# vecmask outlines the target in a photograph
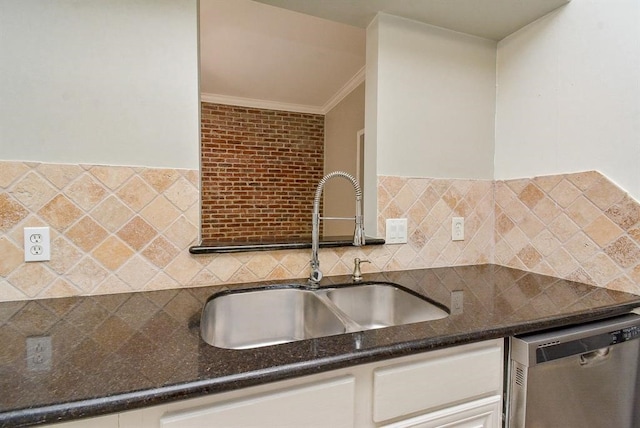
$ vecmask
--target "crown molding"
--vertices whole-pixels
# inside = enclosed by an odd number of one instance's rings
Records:
[[[363,66],[347,83],[322,106],[304,105],[248,98],[207,93],[201,93],[200,100],[205,102],[255,108],[285,111],[290,111],[302,113],[318,114],[325,115],[363,82],[366,76],[365,67]]]
[[[321,110],[322,114],[326,114],[354,90],[363,82],[365,81],[366,73],[366,66],[363,66],[347,83],[322,106]]]
[[[279,102],[264,100],[239,97],[205,93],[201,93],[201,101],[205,102],[229,105],[264,109],[286,111],[290,111],[302,113],[319,114],[325,114],[321,107]]]

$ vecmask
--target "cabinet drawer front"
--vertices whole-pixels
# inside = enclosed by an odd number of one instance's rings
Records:
[[[374,371],[373,410],[374,421],[378,422],[413,413],[426,411],[450,404],[468,401],[485,396],[500,393],[502,386],[502,362],[503,354],[502,341],[491,341],[457,347],[435,352],[425,361],[414,363],[396,365]]]
[[[500,428],[502,425],[501,414],[502,416],[501,395],[497,395],[441,410],[380,427],[382,428],[491,428]]]
[[[239,427],[282,427],[354,427],[355,378],[349,376],[312,385],[287,389],[203,407],[170,413],[162,417],[160,425],[162,428]]]

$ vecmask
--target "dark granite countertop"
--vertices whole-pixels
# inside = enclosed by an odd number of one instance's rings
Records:
[[[398,283],[449,307],[452,291],[464,291],[463,311],[440,320],[328,337],[248,350],[227,350],[206,345],[199,336],[199,316],[204,303],[213,293],[230,288],[247,288],[259,284],[248,284],[110,295],[0,303],[0,427],[17,427],[117,412],[249,386],[466,343],[583,322],[621,314],[640,305],[640,296],[623,293],[493,265],[482,265],[394,272],[365,275],[365,281],[386,281]],[[51,337],[52,351],[50,364],[40,364],[37,370],[27,362],[27,337]],[[321,286],[350,282],[350,277],[332,277],[324,279]]]

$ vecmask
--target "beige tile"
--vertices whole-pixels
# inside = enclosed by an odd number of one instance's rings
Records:
[[[453,211],[463,199],[463,196],[456,187],[452,185],[444,194],[441,199],[448,205],[449,209]]]
[[[179,288],[181,286],[176,281],[164,273],[161,271],[149,281],[145,286],[145,290],[162,290]]]
[[[134,212],[121,202],[117,197],[110,195],[99,204],[91,213],[93,219],[110,232],[114,232],[123,226],[134,214]]]
[[[577,269],[579,268],[580,264],[566,251],[562,248],[558,248],[557,250],[553,252],[550,256],[545,259],[547,263],[551,266],[559,277],[566,277]]]
[[[55,272],[60,275],[64,275],[83,257],[83,253],[79,251],[75,245],[71,244],[68,240],[63,237],[59,237],[52,241],[51,259],[48,266]]]
[[[180,249],[184,249],[191,245],[195,245],[198,241],[198,228],[188,221],[184,216],[180,216],[175,222],[170,225],[168,229],[164,231],[164,236]]]
[[[619,237],[624,232],[615,224],[604,215],[601,215],[586,227],[585,226],[584,231],[594,242],[603,247]]]
[[[604,285],[610,281],[615,277],[620,275],[621,271],[619,267],[604,253],[599,253],[583,264],[583,268],[594,281],[595,283]]]
[[[568,207],[570,205],[580,196],[582,192],[574,185],[568,180],[563,180],[549,192],[549,196],[559,205],[564,208]]]
[[[20,179],[12,188],[9,193],[17,200],[21,202],[25,207],[33,211],[37,211],[54,197],[57,193],[56,189],[52,186],[35,172],[30,172]]]
[[[82,290],[83,294],[91,293],[99,284],[107,278],[108,272],[90,256],[87,256],[82,259],[67,275],[66,279]]]
[[[581,190],[584,191],[586,190],[602,178],[602,175],[596,171],[588,171],[584,172],[568,174],[567,173],[566,178],[574,184]]]
[[[0,276],[6,277],[20,265],[23,263],[24,257],[23,250],[12,243],[6,238],[0,235]]]
[[[536,186],[532,183],[528,183],[522,190],[518,195],[520,201],[524,203],[528,208],[533,209],[540,200],[544,197],[544,193]]]
[[[207,269],[224,282],[228,282],[233,275],[242,267],[242,263],[238,260],[231,254],[219,254],[214,257],[212,261],[208,264]]]
[[[602,211],[586,198],[584,196],[580,196],[567,208],[566,212],[572,221],[582,228],[585,227],[602,214]]]
[[[630,267],[640,262],[640,247],[626,236],[622,236],[606,247],[604,251],[608,256],[620,266],[624,268]]]
[[[556,238],[561,242],[565,242],[569,240],[572,236],[580,230],[578,226],[569,219],[569,217],[564,214],[561,214],[553,220],[548,226],[548,230],[553,233]]]
[[[548,256],[558,249],[561,244],[553,235],[549,230],[545,230],[540,233],[532,240],[532,244],[536,249],[540,253],[544,256]]]
[[[524,264],[527,268],[531,269],[538,265],[542,259],[542,257],[538,251],[534,247],[530,245],[526,245],[525,247],[521,249],[518,253],[518,257]]]
[[[550,223],[562,213],[562,209],[549,197],[545,197],[539,201],[539,202],[533,210],[539,219],[545,223]]]
[[[430,180],[426,178],[408,178],[406,184],[412,190],[414,194],[418,196],[422,194],[426,190],[430,183]]]
[[[159,193],[161,193],[166,190],[181,177],[181,173],[174,169],[147,168],[139,174],[141,177]]]
[[[80,295],[81,291],[69,282],[61,278],[56,278],[50,286],[41,292],[38,296],[38,298],[57,298],[63,296],[73,296]]]
[[[530,184],[530,180],[526,178],[523,179],[507,180],[506,179],[505,183],[514,193],[519,194]]]
[[[121,266],[133,255],[133,251],[125,244],[121,240],[114,236],[109,236],[106,240],[93,250],[92,255],[103,265],[110,270],[113,271],[117,269]]]
[[[548,176],[539,176],[532,179],[533,183],[539,187],[542,190],[547,193],[548,193],[559,183],[564,179],[563,175],[550,175]]]
[[[82,174],[84,171],[80,166],[68,164],[55,164],[43,163],[37,167],[37,172],[59,189],[62,189]]]
[[[265,252],[256,253],[246,265],[257,277],[262,278],[267,278],[269,275],[277,265],[277,261],[269,254]]]
[[[48,224],[60,231],[64,230],[78,219],[82,215],[82,211],[72,202],[67,197],[62,194],[58,194],[37,213],[46,220]]]
[[[440,199],[439,195],[437,193],[430,184],[419,196],[418,199],[424,206],[427,210],[431,210]]]
[[[540,233],[546,227],[543,223],[538,220],[536,216],[528,214],[518,223],[518,227],[531,239]]]
[[[97,294],[106,294],[127,293],[133,291],[141,291],[139,290],[134,290],[127,284],[119,278],[114,274],[111,274],[93,291]]]
[[[413,192],[410,186],[405,185],[401,188],[399,192],[394,195],[394,202],[397,207],[404,213],[406,213],[416,201],[416,196]]]
[[[515,225],[513,221],[507,216],[501,212],[496,218],[496,230],[499,235],[503,235],[509,232]]]
[[[142,290],[146,285],[157,273],[158,269],[152,265],[143,258],[135,254],[133,257],[129,258],[125,264],[118,270],[117,275],[123,282],[135,290]]]
[[[90,251],[103,241],[108,235],[107,231],[88,216],[84,216],[75,224],[69,229],[66,235],[73,243],[86,252]]]
[[[601,247],[595,243],[583,232],[579,232],[571,238],[568,242],[564,244],[564,248],[575,258],[580,262],[584,262],[589,259],[599,251]]]
[[[7,194],[0,194],[0,231],[8,231],[28,216],[28,211],[17,201]]]
[[[628,231],[629,236],[633,238],[635,241],[640,243],[640,227],[634,227]]]
[[[128,181],[116,192],[121,201],[134,211],[138,212],[154,199],[157,194],[154,189],[144,182],[141,178],[134,176]]]
[[[378,211],[381,212],[385,209],[392,199],[391,195],[382,187],[378,187],[377,191],[377,195]]]
[[[90,173],[110,189],[115,190],[127,181],[134,173],[133,169],[128,167],[108,166],[92,166],[89,170]]]
[[[88,211],[93,208],[96,204],[103,200],[107,192],[104,187],[88,174],[84,174],[65,190],[65,195],[80,207],[86,211]]]
[[[511,220],[517,224],[518,222],[522,221],[525,217],[530,211],[528,207],[523,203],[519,200],[515,200],[508,205],[502,208],[504,213],[504,214],[508,216]]]
[[[200,187],[200,177],[199,170],[179,170],[186,179],[194,186],[199,189]]]
[[[202,266],[195,258],[187,252],[182,251],[163,271],[166,273],[182,285],[188,285],[192,278],[193,278],[202,270]]]
[[[628,230],[640,222],[640,204],[628,195],[624,195],[623,199],[606,210],[606,215],[620,227],[624,230]]]
[[[117,232],[117,236],[129,245],[136,250],[140,250],[151,242],[157,235],[156,230],[139,216],[136,216],[131,220]]]
[[[159,195],[140,212],[141,217],[150,224],[160,231],[162,231],[180,216],[180,211],[170,202],[163,196]]]
[[[26,174],[30,169],[28,166],[21,162],[0,161],[0,188],[7,188],[19,178]]]
[[[605,210],[615,203],[621,200],[624,196],[624,192],[604,177],[601,178],[585,191],[585,196],[590,200],[598,207],[603,210]]]
[[[8,277],[8,281],[16,288],[27,296],[31,298],[37,297],[39,293],[43,291],[55,278],[55,275],[50,272],[42,263],[24,263],[14,270],[12,274]]]
[[[167,266],[178,254],[181,251],[163,237],[160,236],[155,239],[146,247],[142,253],[147,259],[160,268]]]
[[[380,183],[390,194],[395,195],[399,192],[406,183],[406,178],[394,176],[386,176],[381,178],[381,182]]]
[[[184,178],[180,178],[163,194],[177,207],[183,211],[187,209],[193,205],[198,203],[200,195],[198,188],[190,183],[189,181]]]

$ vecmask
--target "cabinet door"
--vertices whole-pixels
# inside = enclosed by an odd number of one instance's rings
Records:
[[[373,421],[380,422],[418,413],[425,413],[448,406],[452,403],[468,402],[501,393],[503,368],[502,363],[503,352],[502,341],[498,340],[460,346],[425,354],[421,361],[404,364],[397,364],[375,370],[373,382]]]
[[[276,427],[280,428],[291,427],[340,427],[349,428],[354,426],[355,380],[351,375],[333,380],[304,386],[285,389],[202,407],[168,413],[161,418],[160,423],[161,428],[242,427]]]
[[[502,419],[501,416],[501,396],[498,395],[463,404],[394,423],[382,426],[381,428],[492,428],[500,428]]]

